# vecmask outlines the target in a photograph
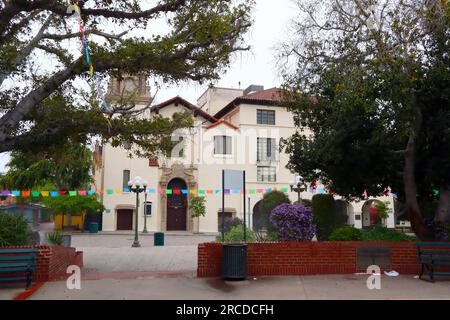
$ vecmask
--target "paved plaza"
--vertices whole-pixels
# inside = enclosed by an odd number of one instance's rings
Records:
[[[106,279],[86,281],[82,281],[80,290],[67,290],[65,282],[48,282],[28,299],[36,300],[45,299],[55,300],[66,299],[78,299],[87,300],[96,299],[115,300],[130,299],[183,300],[187,299],[200,300],[230,299],[235,300],[266,299],[298,300],[319,299],[362,299],[366,300],[379,299],[450,299],[450,281],[439,281],[433,284],[413,278],[413,276],[381,277],[381,290],[369,290],[366,286],[367,275],[322,275],[318,276],[294,276],[249,278],[249,280],[238,282],[225,282],[220,279],[200,279],[193,276],[163,277],[144,276],[136,279]]]
[[[72,234],[72,246],[83,252],[84,264],[83,273],[133,272],[171,272],[175,271],[190,272],[194,272],[197,268],[197,247],[199,243],[214,241],[216,236],[210,235],[172,234],[165,234],[165,246],[153,246],[153,234],[143,235],[139,236],[141,248],[131,248],[134,239],[134,235],[131,233],[127,234]]]

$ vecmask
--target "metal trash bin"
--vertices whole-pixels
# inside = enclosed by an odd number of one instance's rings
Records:
[[[231,280],[245,280],[247,276],[247,244],[244,243],[240,244],[223,244],[222,275],[224,279]]]
[[[89,225],[89,232],[92,233],[98,233],[98,223],[96,222],[91,222]]]
[[[154,235],[154,246],[164,246],[164,233],[162,232],[155,232]]]

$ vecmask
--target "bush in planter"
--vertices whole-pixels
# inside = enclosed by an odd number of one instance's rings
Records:
[[[230,231],[226,232],[224,235],[224,242],[243,242],[244,240],[244,230],[243,225],[237,225],[239,226],[232,227]],[[255,242],[256,238],[254,233],[252,230],[247,228],[246,231],[246,236],[247,242]],[[222,241],[222,237],[223,236],[219,235],[216,238],[217,243]]]
[[[344,226],[338,228],[333,231],[329,237],[329,241],[362,241],[363,239],[363,235],[361,230],[350,226]]]
[[[31,240],[32,231],[25,219],[21,216],[13,214],[5,213],[0,213],[0,246],[9,246],[26,245],[30,244]]]
[[[228,232],[231,231],[232,228],[241,225],[243,225],[243,220],[239,219],[241,218],[233,217],[234,218],[225,217],[224,230],[224,232]],[[219,230],[220,232],[223,230]]]
[[[363,230],[362,233],[363,237],[363,241],[409,241],[414,242],[412,241],[417,241],[417,237],[407,235],[385,227],[378,226],[370,230]]]
[[[311,208],[302,206],[299,204],[293,204],[285,203],[276,207],[272,212],[270,216],[271,222],[276,229],[279,241],[301,241],[305,240],[310,241],[313,237],[316,231],[316,228],[312,221],[312,212]]]

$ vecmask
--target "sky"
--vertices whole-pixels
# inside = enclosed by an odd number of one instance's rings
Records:
[[[239,53],[233,56],[232,63],[229,69],[225,71],[221,79],[213,84],[220,87],[239,88],[239,81],[241,84],[241,88],[245,88],[252,84],[262,85],[266,88],[278,87],[281,83],[281,79],[276,69],[276,45],[288,37],[289,21],[294,18],[296,12],[295,5],[292,0],[256,0],[256,6],[253,13],[254,23],[250,31],[246,36],[247,44],[251,46],[251,51]],[[195,104],[197,99],[207,88],[207,84],[202,86],[196,83],[190,82],[173,87],[164,87],[159,90],[155,100],[157,102],[161,102],[178,95]],[[0,156],[0,172],[5,172],[9,157],[7,153],[2,153]]]

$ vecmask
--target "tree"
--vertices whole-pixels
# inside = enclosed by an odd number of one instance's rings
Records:
[[[290,203],[289,197],[283,192],[277,190],[273,190],[273,191],[265,193],[259,205],[259,209],[261,214],[264,221],[264,224],[268,232],[271,233],[275,231],[274,227],[270,219],[270,216],[273,210],[279,205],[285,203]]]
[[[422,239],[439,239],[442,235],[439,225],[450,222],[450,162],[450,148],[446,147],[450,138],[449,98],[450,94],[450,64],[448,35],[450,31],[450,13],[448,1],[428,0],[413,0],[353,1],[329,0],[325,1],[298,1],[303,16],[295,25],[298,37],[283,47],[283,56],[295,58],[295,71],[285,68],[286,90],[286,105],[293,111],[296,125],[302,129],[284,143],[287,152],[291,154],[289,167],[310,179],[319,178],[333,191],[350,199],[362,199],[364,191],[373,196],[380,195],[390,187],[405,204],[414,232]],[[419,204],[419,199],[436,197],[435,189],[439,190],[439,204],[432,229],[424,223]],[[327,17],[325,22],[318,17]]]
[[[316,233],[318,241],[328,241],[331,234],[335,229],[341,225],[339,217],[335,209],[336,204],[334,199],[332,195],[322,194],[317,194],[312,197],[312,202],[313,222],[316,226],[317,231]]]
[[[61,227],[64,228],[64,215],[70,215],[83,216],[83,222],[87,213],[94,213],[103,212],[105,209],[102,203],[99,202],[96,195],[92,196],[65,196],[42,198],[42,202],[50,211],[55,216],[59,214],[62,216],[62,223]]]
[[[253,0],[243,0],[237,3],[226,0],[161,0],[147,8],[137,0],[73,1],[78,5],[89,47],[82,46],[80,51],[74,49],[73,43],[81,43],[82,33],[72,31],[78,24],[73,8],[65,1],[60,0],[40,1],[10,0],[0,2],[0,85],[4,86],[0,95],[0,152],[41,148],[69,136],[75,141],[83,142],[92,135],[100,135],[105,139],[111,139],[114,146],[128,141],[138,146],[140,152],[150,155],[166,146],[173,131],[190,125],[192,121],[185,116],[179,115],[172,121],[158,117],[137,119],[136,114],[142,114],[149,106],[137,110],[129,103],[106,107],[96,98],[104,96],[103,87],[97,84],[111,76],[121,79],[126,74],[146,73],[165,83],[174,83],[187,80],[201,82],[218,79],[221,71],[229,65],[231,53],[250,49],[243,42],[243,36],[251,25],[250,12],[253,5]],[[90,92],[83,90],[80,86],[91,67],[92,62],[96,75]],[[168,27],[166,34],[155,33],[156,26],[165,23]],[[139,31],[147,36],[140,37],[135,34]],[[89,54],[89,64],[85,55],[86,50]]]
[[[73,143],[69,141],[66,143],[49,146],[47,149],[38,151],[13,151],[11,155],[11,159],[8,164],[9,170],[0,180],[0,185],[4,188],[11,189],[26,190],[41,187],[47,184],[53,185],[59,190],[73,190],[86,188],[92,180],[91,174],[92,164],[92,152],[86,147],[79,143]]]
[[[205,197],[197,196],[196,197],[192,197],[190,200],[189,208],[192,212],[192,214],[191,214],[193,218],[197,218],[197,234],[199,231],[199,223],[200,217],[204,217],[206,213],[206,209],[205,205],[206,199]]]

